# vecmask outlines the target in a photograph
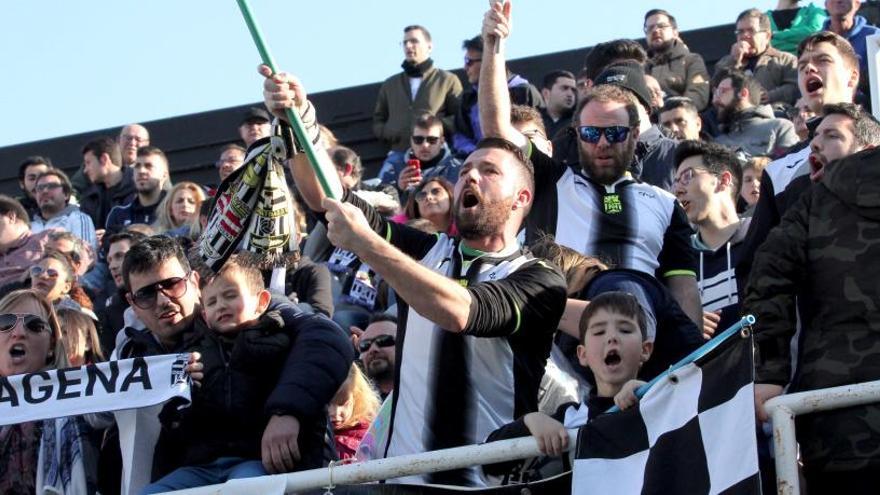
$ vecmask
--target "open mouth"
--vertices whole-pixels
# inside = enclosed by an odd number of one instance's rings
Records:
[[[805,88],[808,94],[812,94],[817,92],[823,88],[824,84],[822,80],[817,76],[809,76],[806,81]]]
[[[604,361],[607,366],[615,366],[621,363],[621,357],[617,350],[611,350],[606,354]]]
[[[22,344],[14,344],[10,349],[10,356],[14,364],[23,361],[27,353],[25,346]]]
[[[166,311],[162,313],[161,313],[159,317],[160,320],[169,321],[174,319],[178,313],[176,312],[178,311]]]
[[[472,191],[468,190],[468,191],[463,192],[461,201],[462,207],[467,208],[472,208],[478,206],[480,201],[478,196]]]
[[[687,200],[680,200],[680,203],[683,209],[686,211],[691,203]]]

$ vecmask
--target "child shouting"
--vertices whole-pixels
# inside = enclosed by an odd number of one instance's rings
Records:
[[[558,456],[567,451],[569,438],[566,428],[578,428],[616,404],[621,410],[630,407],[638,401],[634,392],[643,382],[636,379],[640,367],[650,356],[654,344],[647,340],[646,319],[643,311],[636,297],[620,291],[603,293],[592,300],[582,315],[579,326],[581,344],[577,348],[578,361],[592,371],[596,384],[582,404],[570,403],[564,404],[551,416],[538,412],[530,413],[490,434],[487,441],[491,441],[524,436],[531,434],[537,439],[541,452],[547,455]],[[494,466],[489,471],[498,471]]]

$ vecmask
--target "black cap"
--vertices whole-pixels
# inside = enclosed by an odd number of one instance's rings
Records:
[[[632,92],[645,107],[650,110],[652,108],[651,99],[651,93],[646,84],[644,70],[641,65],[633,61],[626,61],[611,65],[601,72],[595,81],[595,85],[609,84],[618,86]]]
[[[256,121],[267,122],[272,122],[269,114],[265,109],[257,107],[251,107],[243,114],[239,125]]]

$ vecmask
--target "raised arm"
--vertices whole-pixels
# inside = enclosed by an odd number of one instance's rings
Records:
[[[520,146],[527,145],[527,139],[510,124],[511,103],[506,78],[505,44],[500,41],[509,37],[511,25],[511,1],[503,3],[495,1],[484,16],[482,31],[484,45],[478,91],[478,96],[481,128],[484,136],[504,138]]]
[[[284,121],[289,122],[284,110],[292,109],[300,115],[309,139],[313,144],[318,163],[316,164],[322,171],[335,197],[340,199],[343,188],[330,158],[318,139],[319,129],[315,114],[314,106],[308,101],[305,89],[298,79],[292,75],[281,72],[273,74],[267,66],[261,65],[258,72],[265,77],[263,94],[266,106],[274,115]],[[305,153],[297,153],[288,164],[296,184],[309,208],[317,212],[323,211],[322,202],[325,195],[316,175]]]

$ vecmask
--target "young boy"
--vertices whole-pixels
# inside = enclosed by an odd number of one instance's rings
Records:
[[[205,280],[202,290],[202,313],[204,321],[186,347],[187,351],[200,353],[204,369],[200,386],[193,388],[191,406],[179,410],[173,405],[166,406],[161,417],[163,426],[156,452],[153,474],[155,478],[167,474],[141,493],[155,493],[224,482],[230,479],[267,475],[261,460],[261,440],[269,418],[264,408],[285,364],[293,339],[282,315],[283,309],[273,305],[274,310],[267,311],[271,299],[259,270],[244,263],[239,256],[233,255],[216,275]]]
[[[565,428],[576,428],[604,412],[615,404],[623,410],[637,403],[634,391],[645,382],[636,379],[640,366],[650,358],[654,343],[646,340],[647,335],[645,315],[635,296],[624,292],[608,292],[595,297],[583,313],[579,326],[581,344],[577,348],[579,363],[591,370],[595,379],[595,385],[584,402],[563,404],[552,417],[540,412],[530,413],[490,434],[487,441],[491,441],[524,436],[531,434],[537,439],[541,452],[546,455],[559,456],[568,449],[568,434]]]

